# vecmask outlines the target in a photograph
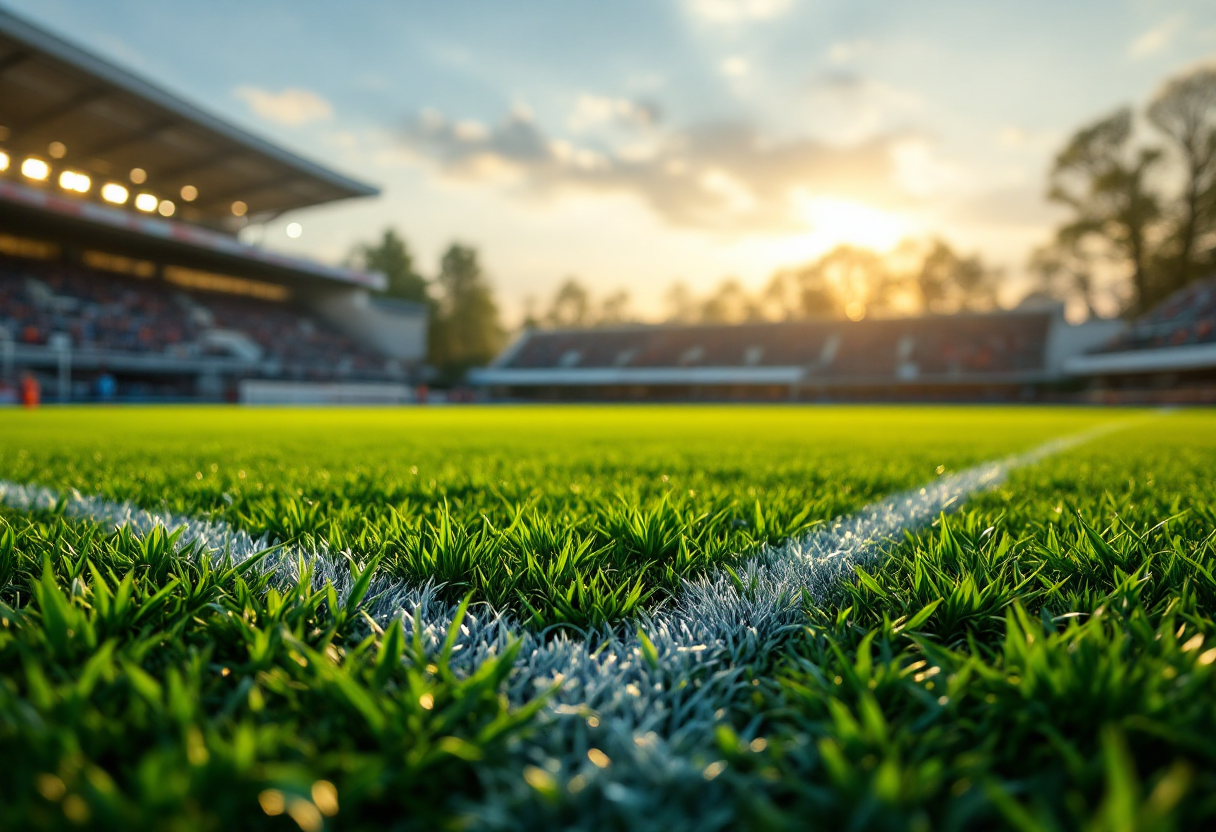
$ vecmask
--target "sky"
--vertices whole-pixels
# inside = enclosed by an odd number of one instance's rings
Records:
[[[626,288],[639,315],[656,316],[673,281],[706,293],[728,275],[757,288],[777,269],[804,263],[842,241],[884,250],[903,237],[937,235],[1006,269],[1005,303],[1027,291],[1026,259],[1061,216],[1043,197],[1051,157],[1075,129],[1125,104],[1141,105],[1165,77],[1216,56],[1216,3],[1187,0],[1031,0],[1000,4],[965,0],[478,0],[207,0],[0,0],[9,9],[258,135],[382,189],[382,196],[292,212],[254,232],[265,246],[334,263],[390,226],[407,238],[424,274],[433,274],[443,250],[454,240],[477,247],[509,321],[518,319],[530,298],[543,305],[566,276],[576,276],[599,297]],[[304,227],[298,240],[284,234],[292,220]]]

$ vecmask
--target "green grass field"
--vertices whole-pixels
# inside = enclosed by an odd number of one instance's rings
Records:
[[[640,616],[678,604],[682,581],[722,570],[889,494],[1107,423],[1116,430],[1024,469],[938,523],[887,545],[889,552],[819,597],[804,598],[804,620],[777,657],[744,668],[755,690],[722,711],[716,729],[684,754],[705,774],[688,810],[693,828],[1066,829],[1204,828],[1216,814],[1216,489],[1216,414],[1009,408],[532,407],[407,410],[72,409],[0,413],[0,477],[217,521],[332,560],[351,573],[354,592],[340,596],[306,576],[287,586],[248,562],[238,565],[178,547],[171,534],[118,532],[51,512],[0,508],[0,750],[25,764],[0,770],[0,828],[363,829],[538,825],[560,828],[627,828],[626,765],[597,750],[598,719],[587,716],[578,766],[527,758],[529,743],[549,729],[544,690],[527,701],[503,697],[518,667],[518,641],[473,667],[459,661],[460,626],[438,645],[420,637],[408,616],[384,628],[361,613],[375,579],[441,583],[440,596],[509,613],[525,629],[580,636],[590,626],[633,632]]]

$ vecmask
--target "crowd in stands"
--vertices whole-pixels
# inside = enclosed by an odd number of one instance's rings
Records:
[[[76,266],[0,259],[0,326],[19,344],[46,345],[67,337],[73,349],[164,354],[181,358],[225,356],[224,340],[213,337],[216,332],[238,333],[237,338],[256,345],[256,355],[246,352],[238,357],[275,363],[290,376],[319,378],[379,371],[386,365],[383,358],[329,329],[292,304],[202,292],[188,292],[158,280],[110,275]]]
[[[803,366],[824,377],[857,378],[886,377],[947,377],[964,375],[1026,373],[1043,369],[1051,312],[1013,313],[863,321],[812,321],[685,326],[663,325],[580,330],[533,331],[501,366],[505,368],[590,368]]]
[[[191,322],[165,293],[138,288],[121,281],[91,278],[77,270],[55,266],[33,270],[27,267],[4,264],[0,266],[0,326],[5,326],[13,339],[21,343],[37,345],[47,344],[55,333],[68,336],[74,346],[127,351],[163,351],[189,338]]]
[[[1103,348],[1102,352],[1111,352],[1216,343],[1216,278],[1196,282],[1172,295],[1160,305],[1139,319]]]

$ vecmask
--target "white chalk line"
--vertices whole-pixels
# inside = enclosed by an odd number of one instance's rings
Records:
[[[534,814],[544,810],[518,776],[521,765],[528,761],[549,770],[560,784],[581,775],[585,787],[566,799],[581,806],[575,826],[586,825],[589,811],[603,820],[669,830],[729,826],[732,813],[704,777],[705,754],[711,748],[713,729],[729,709],[752,695],[746,669],[764,665],[804,623],[803,594],[819,599],[839,578],[880,557],[907,532],[920,528],[975,493],[997,486],[1013,471],[1126,426],[1123,420],[1045,443],[1032,450],[941,477],[919,489],[893,494],[802,538],[759,553],[734,570],[740,581],[725,571],[687,580],[668,606],[625,627],[603,627],[581,639],[567,633],[539,634],[520,627],[512,617],[475,605],[463,621],[454,662],[467,673],[515,639],[523,641],[509,684],[508,698],[520,704],[561,682],[535,735],[515,749],[515,766],[487,765],[482,772],[490,796],[484,804],[469,808],[471,821],[487,828],[505,828],[557,819]],[[179,544],[216,558],[227,554],[237,564],[271,545],[225,523],[145,510],[129,504],[0,480],[0,502],[22,511],[62,507],[65,517],[145,534],[157,526],[182,530]],[[416,619],[432,649],[443,641],[456,606],[440,598],[433,584],[420,587],[389,577],[374,578],[363,609],[382,626],[401,616],[411,627]],[[282,546],[258,565],[286,584],[297,582],[302,561],[312,570],[315,589],[331,581],[343,600],[351,588],[349,571],[342,559]],[[590,764],[585,754],[594,745],[613,761],[604,771]],[[642,629],[657,654],[657,661],[646,659],[637,630]]]

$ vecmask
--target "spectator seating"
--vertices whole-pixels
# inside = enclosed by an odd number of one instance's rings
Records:
[[[1134,322],[1128,329],[1099,350],[1099,352],[1113,352],[1216,343],[1216,277],[1194,283],[1173,294],[1157,307]]]
[[[323,378],[373,373],[384,369],[384,359],[317,321],[290,302],[276,302],[204,292],[189,292],[157,280],[112,275],[77,266],[0,259],[0,327],[6,328],[17,343],[45,346],[53,336],[68,336],[74,349],[161,354],[186,358],[223,354],[222,341],[207,337],[217,331],[235,332],[261,349],[259,360],[276,362],[282,370],[298,377]]]
[[[588,368],[766,367],[799,366],[812,370],[817,377],[843,380],[1024,374],[1044,371],[1051,311],[1015,312],[867,321],[800,321],[748,323],[736,325],[658,325],[579,330],[533,331],[496,365],[501,369]]]

